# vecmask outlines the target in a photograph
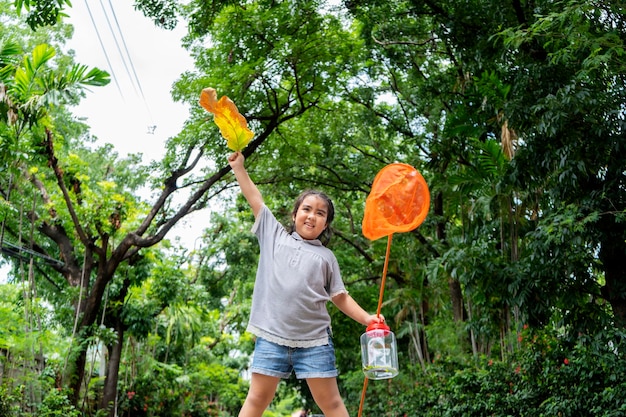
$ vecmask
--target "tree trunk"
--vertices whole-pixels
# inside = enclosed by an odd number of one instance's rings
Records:
[[[87,362],[87,350],[90,344],[85,342],[91,335],[91,327],[96,321],[97,314],[100,309],[102,299],[102,295],[97,295],[97,302],[89,302],[81,301],[78,306],[79,311],[77,315],[82,317],[75,332],[75,342],[78,352],[73,360],[70,357],[70,366],[68,376],[70,381],[69,386],[73,393],[73,403],[76,407],[80,403],[81,387],[84,381]]]
[[[449,277],[448,279],[448,283],[453,311],[454,318],[454,322],[458,323],[464,321],[463,297],[460,282],[456,279]]]
[[[615,320],[616,327],[622,328],[626,328],[626,270],[624,267],[624,260],[626,257],[626,244],[625,239],[626,231],[623,223],[617,223],[613,217],[606,216],[606,219],[601,222],[601,227],[604,231],[603,235],[604,239],[601,243],[599,257],[604,267],[605,279],[605,285],[602,289],[602,295],[611,305]]]
[[[424,354],[424,350],[422,346],[422,339],[421,334],[422,334],[418,320],[418,316],[416,311],[414,307],[411,307],[411,315],[414,331],[410,332],[410,338],[413,343],[420,364],[423,371],[426,371],[426,367]]]
[[[127,328],[122,319],[123,307],[131,282],[127,274],[118,294],[111,300],[113,305],[118,307],[111,308],[109,312],[107,326],[112,326],[116,333],[116,341],[111,345],[106,347],[109,353],[109,360],[106,369],[107,369],[104,384],[100,408],[108,410],[108,416],[114,417],[116,413],[119,376],[119,369],[121,361],[125,331]],[[128,264],[132,267],[135,263],[135,259],[130,259]]]
[[[70,369],[69,376],[70,382],[69,386],[73,394],[72,401],[73,405],[78,405],[80,401],[80,396],[81,386],[84,378],[85,366],[86,368],[87,346],[82,342],[80,333],[77,337],[77,345],[79,349],[75,360],[70,363]]]
[[[453,316],[454,321],[458,323],[464,320],[464,307],[462,290],[459,280],[449,276],[448,280],[448,284],[452,306]],[[434,206],[433,208],[435,216],[442,219],[444,218],[443,205],[443,194],[440,192],[436,194],[434,201]],[[436,230],[436,236],[443,244],[446,240],[445,222],[441,221],[437,223]]]
[[[119,319],[117,321],[115,328],[117,335],[116,342],[107,347],[109,354],[109,360],[106,368],[107,370],[103,390],[103,395],[101,400],[100,409],[108,409],[108,416],[112,417],[115,415],[117,391],[119,376],[119,368],[121,360],[124,334],[124,327]]]

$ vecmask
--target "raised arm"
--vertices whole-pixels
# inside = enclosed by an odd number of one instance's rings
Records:
[[[264,203],[263,200],[262,195],[254,183],[249,176],[245,168],[244,163],[245,158],[241,152],[235,152],[228,157],[228,161],[239,185],[242,193],[248,202],[256,219]]]

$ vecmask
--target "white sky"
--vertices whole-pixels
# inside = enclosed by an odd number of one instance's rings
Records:
[[[174,103],[170,96],[171,86],[181,73],[193,67],[193,61],[180,45],[180,41],[185,31],[185,27],[177,27],[173,32],[159,29],[139,11],[135,11],[130,0],[89,1],[89,8],[86,0],[77,0],[66,12],[69,16],[68,22],[75,26],[74,38],[66,44],[76,52],[76,61],[89,67],[97,67],[111,73],[112,82],[105,87],[93,87],[87,96],[73,112],[78,116],[86,117],[92,132],[102,143],[112,143],[121,156],[131,153],[144,153],[144,161],[159,159],[162,154],[164,140],[179,133],[188,114],[188,109],[180,103]],[[156,126],[153,134],[148,133],[150,126]]]

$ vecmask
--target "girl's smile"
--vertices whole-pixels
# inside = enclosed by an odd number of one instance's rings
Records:
[[[328,208],[326,201],[315,195],[310,195],[304,198],[293,218],[296,233],[306,240],[312,240],[318,238],[326,228],[327,224]]]

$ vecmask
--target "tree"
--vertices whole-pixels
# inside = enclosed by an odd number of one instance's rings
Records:
[[[104,170],[85,179],[87,152],[74,160],[62,146],[43,148],[39,174],[61,220],[40,224],[64,231],[74,246],[37,240],[43,254],[54,258],[54,247],[64,247],[66,259],[74,259],[72,282],[76,285],[83,264],[94,268],[80,326],[88,330],[101,310],[103,290],[120,282],[117,302],[125,299],[121,265],[140,260],[145,250],[161,242],[176,222],[218,196],[229,199],[233,184],[226,165],[224,141],[197,102],[201,88],[213,87],[235,101],[257,135],[245,152],[251,173],[274,211],[288,222],[292,199],[302,188],[319,187],[333,193],[338,211],[332,243],[352,292],[374,306],[383,252],[380,242],[368,242],[360,233],[363,203],[375,173],[386,164],[399,160],[420,168],[431,186],[433,210],[420,229],[400,237],[393,249],[385,316],[395,319],[402,353],[419,360],[423,370],[441,356],[464,361],[466,352],[508,359],[518,351],[524,323],[538,329],[554,322],[574,341],[614,325],[624,327],[625,279],[620,263],[624,253],[624,175],[618,152],[623,148],[623,51],[624,25],[619,2],[570,1],[496,2],[487,0],[382,2],[365,0],[344,2],[347,10],[316,1],[274,2],[261,0],[243,5],[230,1],[192,2],[176,11],[189,22],[190,32],[185,41],[197,63],[197,70],[182,75],[174,90],[174,98],[189,103],[193,112],[184,130],[168,142],[168,152],[150,184],[157,192],[154,200],[146,204],[132,198],[135,183],[106,190],[96,183]],[[223,255],[211,243],[210,261],[198,268],[207,286],[226,297],[228,284],[250,285],[240,254],[250,254],[250,241],[233,232],[243,245],[228,245]],[[340,366],[351,370],[359,367],[349,347],[363,329],[338,321],[343,330],[336,343]],[[86,213],[86,191],[98,190],[98,195],[123,195],[125,206],[107,206],[99,213]],[[166,23],[175,7],[169,2],[157,2],[148,14],[162,15]],[[177,357],[184,331],[166,346]],[[214,216],[214,221],[231,233],[232,223]],[[113,379],[106,384],[106,405],[115,387]],[[45,137],[54,146],[60,128]],[[235,204],[235,216],[245,216],[245,209]],[[188,196],[178,205],[172,202],[182,192]],[[402,390],[390,383],[389,390]]]
[[[528,144],[520,154],[515,169],[516,178],[522,185],[549,190],[548,197],[553,201],[563,201],[563,205],[555,204],[553,222],[556,227],[562,212],[575,206],[570,232],[589,253],[597,253],[597,259],[581,265],[571,273],[576,276],[575,291],[591,294],[591,301],[602,298],[610,303],[616,326],[626,326],[626,273],[621,266],[621,259],[626,252],[624,217],[624,173],[617,156],[624,145],[624,140],[621,103],[624,99],[623,61],[619,56],[625,51],[623,42],[625,30],[619,2],[569,2],[562,8],[547,8],[540,18],[529,23],[526,33],[507,31],[504,37],[505,45],[516,46],[523,50],[534,44],[539,44],[544,52],[544,58],[529,75],[536,79],[532,82],[539,87],[534,94],[521,97],[511,103],[512,112],[521,107],[530,109],[519,122],[521,128],[528,131]],[[603,285],[587,273],[589,266],[597,267],[604,279]],[[535,57],[527,52],[520,57],[527,62]],[[526,74],[519,86],[529,85],[530,80]],[[542,161],[539,165],[530,161]]]
[[[452,172],[459,166],[475,170],[476,163],[469,164],[464,147],[469,137],[487,141],[500,138],[505,154],[513,159],[507,171],[501,174],[498,187],[514,190],[510,197],[512,212],[502,211],[500,218],[511,226],[507,241],[502,241],[515,264],[521,261],[523,271],[530,274],[538,287],[526,286],[518,296],[548,292],[558,298],[562,297],[539,282],[550,282],[551,288],[570,279],[555,268],[533,268],[531,253],[522,253],[524,234],[532,241],[537,223],[526,221],[552,218],[550,207],[557,201],[570,202],[583,210],[573,218],[586,225],[582,238],[591,255],[598,247],[607,283],[600,295],[598,281],[586,273],[597,262],[585,255],[575,270],[568,268],[581,284],[575,291],[583,298],[588,294],[605,297],[611,303],[616,320],[621,321],[621,274],[613,268],[616,253],[623,254],[623,232],[620,226],[621,175],[605,176],[604,165],[611,173],[615,148],[620,146],[622,133],[605,130],[610,126],[621,126],[617,120],[621,91],[619,77],[621,41],[609,43],[608,39],[617,40],[622,26],[617,17],[614,3],[576,2],[559,3],[545,2],[498,4],[482,1],[468,3],[451,1],[392,4],[372,2],[347,2],[354,15],[365,23],[364,39],[372,45],[372,55],[389,61],[391,87],[399,92],[398,97],[404,108],[435,122],[442,121],[442,130],[435,128],[427,147],[433,157],[430,164]],[[512,305],[524,303],[528,308],[525,313],[538,319],[548,313],[550,301],[540,306],[518,298]],[[584,146],[600,147],[600,152],[589,152]],[[603,207],[601,202],[610,200],[614,208]],[[546,259],[553,256],[542,250]],[[420,108],[426,102],[430,108]],[[607,200],[595,196],[607,196]]]

